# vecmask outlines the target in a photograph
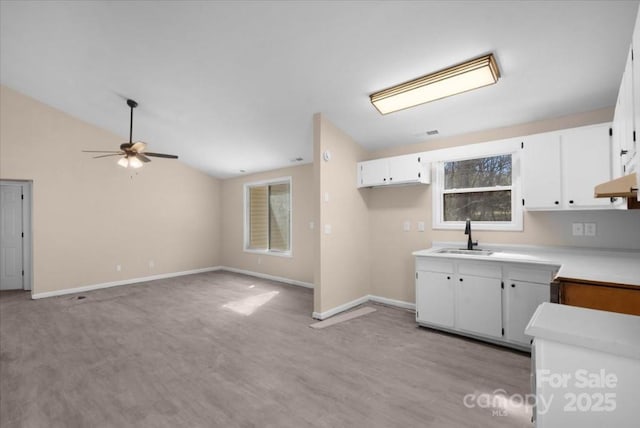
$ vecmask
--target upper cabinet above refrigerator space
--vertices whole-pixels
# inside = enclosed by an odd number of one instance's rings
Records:
[[[534,210],[565,210],[614,208],[611,199],[598,199],[594,197],[593,188],[597,184],[611,179],[611,157],[610,124],[606,123],[522,137],[522,203],[525,209]]]

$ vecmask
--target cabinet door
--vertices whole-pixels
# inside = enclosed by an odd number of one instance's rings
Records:
[[[454,324],[454,292],[453,275],[449,273],[441,273],[422,271],[418,271],[416,283],[416,321],[430,323],[446,327],[453,328]]]
[[[388,161],[385,159],[380,159],[358,163],[360,169],[359,173],[360,181],[358,185],[360,187],[374,186],[387,184],[388,172]]]
[[[562,133],[562,144],[564,191],[565,200],[567,208],[577,208],[611,206],[611,201],[607,198],[594,198],[594,186],[611,179],[610,141],[608,125],[595,126],[571,129]]]
[[[456,302],[456,313],[457,327],[468,332],[489,336],[498,337],[502,337],[502,303],[501,280],[493,278],[487,278],[461,275],[456,280],[457,293]]]
[[[632,40],[633,57],[632,66],[632,101],[630,104],[633,110],[633,128],[635,132],[635,152],[640,151],[640,80],[640,8],[639,8]]]
[[[548,285],[514,280],[509,280],[505,285],[507,300],[507,313],[506,336],[508,340],[514,341],[529,346],[531,337],[525,335],[524,331],[529,321],[537,308],[541,303],[549,301],[550,293],[550,286]]]
[[[523,139],[522,158],[522,190],[525,209],[545,209],[562,208],[561,166],[560,136],[557,132],[530,136]]]
[[[633,84],[634,74],[631,50],[630,48],[628,55],[618,96],[618,101],[615,108],[614,119],[618,119],[614,132],[616,133],[620,149],[617,154],[620,158],[622,164],[626,165],[635,152],[634,131],[634,91]]]
[[[424,169],[420,162],[420,156],[416,155],[408,155],[404,156],[397,156],[388,159],[389,163],[389,182],[398,184],[404,182],[413,182],[422,181],[422,175],[425,174]]]

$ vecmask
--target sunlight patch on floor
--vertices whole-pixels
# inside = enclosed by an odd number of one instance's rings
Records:
[[[263,293],[258,295],[252,296],[239,300],[230,302],[222,306],[239,314],[247,316],[251,315],[259,308],[267,303],[277,295],[279,294],[279,291],[270,291],[272,292]]]

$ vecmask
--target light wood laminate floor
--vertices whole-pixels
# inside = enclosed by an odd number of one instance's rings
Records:
[[[530,409],[518,405],[517,397],[529,393],[529,355],[415,326],[413,312],[377,305],[377,311],[324,329],[310,329],[313,297],[311,290],[227,272],[212,272],[82,293],[87,298],[79,300],[76,294],[33,301],[26,292],[0,292],[0,427],[466,427],[530,426]],[[484,408],[465,406],[463,400],[467,394],[516,398],[515,405]],[[478,404],[472,395],[467,404]]]

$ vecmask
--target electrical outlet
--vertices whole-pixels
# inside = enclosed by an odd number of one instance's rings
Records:
[[[575,236],[583,236],[584,234],[584,224],[582,223],[573,223],[572,226],[572,235]]]
[[[310,221],[309,224],[309,229],[313,230],[315,227],[315,225],[313,221]]]
[[[260,266],[261,262],[261,257],[258,257],[257,260],[257,262]]]
[[[425,222],[421,221],[417,223],[417,230],[420,232],[424,232],[425,230]]]
[[[587,236],[593,237],[596,236],[596,223],[585,223],[584,226],[584,235]]]
[[[411,222],[407,220],[405,220],[403,225],[403,229],[405,232],[409,232],[411,229]]]
[[[328,235],[332,233],[332,226],[329,224],[325,224],[324,227],[324,234]]]
[[[121,271],[121,265],[119,264],[117,265],[116,266],[116,271],[119,272]]]
[[[324,202],[329,202],[330,198],[330,196],[329,192],[325,192],[324,195]]]
[[[149,268],[152,269],[155,267],[155,263],[154,260],[149,260]]]

